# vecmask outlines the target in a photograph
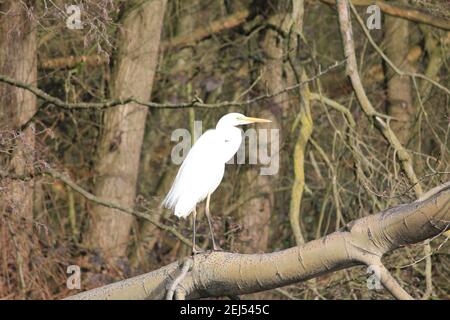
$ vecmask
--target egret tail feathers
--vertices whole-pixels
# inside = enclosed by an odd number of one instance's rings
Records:
[[[181,197],[182,198],[179,198],[175,206],[174,210],[174,214],[178,217],[183,218],[187,218],[194,209],[196,204],[195,201],[193,204],[192,201],[187,201]]]
[[[194,210],[194,208],[191,203],[187,203],[187,201],[183,201],[183,199],[179,197],[175,197],[173,192],[169,192],[163,201],[160,206],[174,211],[174,215],[180,218],[184,218],[188,217],[190,213]]]

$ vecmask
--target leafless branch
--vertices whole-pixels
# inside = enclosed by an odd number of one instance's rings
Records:
[[[180,298],[190,299],[252,293],[280,287],[307,280],[335,271],[355,266],[376,263],[381,269],[381,282],[397,299],[410,299],[410,297],[378,262],[384,254],[404,246],[424,241],[447,229],[450,218],[450,187],[446,186],[424,200],[402,205],[352,221],[342,229],[326,236],[299,246],[276,252],[261,254],[243,254],[223,252],[209,252],[193,256],[192,269],[181,282],[183,289]],[[179,262],[175,262],[155,271],[72,296],[67,299],[162,299],[167,293],[160,289],[169,287],[179,267]]]
[[[137,105],[144,106],[151,108],[156,108],[165,109],[170,108],[174,109],[187,108],[223,108],[235,106],[236,107],[242,107],[275,97],[287,92],[297,89],[306,84],[315,80],[325,74],[344,65],[345,60],[334,63],[324,69],[319,70],[317,74],[310,78],[288,87],[273,93],[263,95],[242,101],[226,101],[215,103],[205,103],[198,98],[196,98],[189,102],[173,103],[163,102],[163,103],[139,101],[133,97],[129,97],[124,99],[117,99],[100,102],[83,102],[69,103],[51,95],[40,89],[30,84],[22,82],[4,75],[0,75],[0,82],[6,83],[10,85],[30,91],[37,97],[43,100],[48,104],[52,104],[58,107],[71,110],[78,109],[88,109],[103,110],[122,105],[133,103]]]
[[[450,30],[450,22],[448,19],[427,13],[421,10],[408,6],[396,3],[389,3],[385,1],[361,0],[353,0],[352,3],[354,5],[363,6],[367,6],[375,4],[380,8],[380,10],[387,14],[397,17],[410,20],[415,22],[427,24],[432,26],[446,30]],[[322,2],[333,5],[338,1],[335,0],[321,0]]]
[[[146,220],[153,224],[160,229],[170,233],[180,240],[182,242],[188,246],[192,247],[191,241],[186,238],[182,235],[173,227],[162,224],[157,219],[153,218],[150,214],[141,212],[128,208],[122,206],[110,201],[103,199],[97,197],[91,193],[87,191],[75,183],[69,178],[63,174],[56,171],[53,169],[49,168],[44,172],[54,178],[59,180],[90,201],[103,206],[121,211],[135,216]]]
[[[166,300],[172,300],[173,298],[174,293],[178,290],[178,286],[180,283],[186,276],[193,263],[192,259],[188,258],[184,261],[180,274],[173,280],[173,281],[170,285],[169,289],[167,291]],[[181,300],[180,297],[176,300]]]

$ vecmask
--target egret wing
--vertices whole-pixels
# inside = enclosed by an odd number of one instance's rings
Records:
[[[163,202],[163,206],[172,209],[177,208],[179,212],[174,213],[178,215],[187,215],[192,211],[196,204],[201,201],[218,186],[223,176],[224,168],[224,164],[220,157],[220,142],[215,130],[208,130],[198,139],[189,152],[182,164],[179,170],[171,189]]]

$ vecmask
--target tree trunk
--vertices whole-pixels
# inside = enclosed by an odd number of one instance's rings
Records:
[[[134,203],[140,155],[147,112],[147,108],[131,103],[116,107],[105,112],[103,132],[100,137],[97,163],[96,168],[95,194],[100,197],[113,200],[123,205],[132,208]],[[118,31],[118,49],[116,57],[111,88],[112,98],[126,98],[132,96],[142,101],[150,100],[151,91],[157,62],[163,18],[166,4],[166,0],[152,0],[139,5],[139,1],[132,1],[129,5],[122,25]],[[128,244],[130,230],[133,218],[116,210],[96,206],[91,210],[92,220],[88,234],[88,241],[92,246],[100,248],[105,257],[116,258],[124,255]]]
[[[410,77],[402,77],[398,75],[390,68],[387,72],[388,106],[388,114],[399,120],[391,121],[391,128],[397,136],[402,145],[406,146],[410,138],[411,129],[414,115],[414,110],[412,101],[411,82]],[[386,16],[385,25],[385,30],[386,54],[393,63],[401,69],[405,71],[411,71],[411,67],[407,61],[407,57],[409,50],[409,21],[390,16]]]
[[[261,252],[267,249],[271,216],[270,211],[274,208],[275,196],[273,190],[278,172],[274,175],[260,175],[260,167],[247,171],[247,180],[251,190],[265,195],[253,198],[243,207],[243,214],[241,220],[242,230],[240,238],[240,252]],[[271,94],[279,91],[291,84],[285,75],[285,66],[283,61],[288,53],[286,51],[286,42],[278,31],[268,28],[262,33],[260,45],[266,61],[261,67],[261,78],[259,88],[261,92]],[[268,0],[260,7],[269,8],[264,14],[270,16],[269,23],[275,26],[287,34],[292,28],[295,33],[301,30],[303,17],[303,1],[293,1],[291,7],[288,1],[282,2],[273,2]],[[264,104],[257,116],[272,120],[271,124],[265,127],[268,137],[267,144],[262,143],[258,136],[258,150],[270,150],[272,157],[271,161],[281,163],[280,159],[279,150],[272,150],[270,138],[270,129],[281,129],[283,115],[287,115],[290,109],[289,96],[286,92],[261,102]],[[280,141],[284,139],[279,136]]]
[[[239,240],[239,252],[264,252],[267,248],[269,237],[269,225],[271,209],[274,203],[274,196],[272,192],[272,176],[264,176],[260,175],[260,167],[250,168],[246,173],[247,190],[264,193],[263,195],[253,198],[246,203],[240,211],[240,217],[241,230]],[[268,29],[261,35],[260,46],[265,57],[264,63],[261,67],[261,79],[258,89],[263,92],[274,93],[284,86],[282,57],[283,53],[282,41],[276,31]],[[283,98],[287,95],[283,95],[266,100],[263,108],[258,112],[257,116],[263,118],[273,121],[270,125],[265,126],[265,129],[279,128],[279,123],[277,114],[280,116]],[[257,150],[263,149],[270,150],[270,143],[268,139],[267,144],[262,144],[258,136],[258,146]]]
[[[272,191],[273,180],[274,176],[268,175],[260,175],[260,168],[257,166],[246,171],[248,189],[256,192],[265,194],[251,199],[244,205],[241,211],[243,213],[240,220],[241,228],[239,248],[240,252],[264,252],[267,248],[269,237],[270,213],[274,203],[274,195]],[[267,60],[261,68],[261,84],[259,89],[263,92],[273,93],[281,90],[284,86],[285,82],[283,78],[283,63],[282,61],[283,49],[282,43],[276,31],[271,30],[267,30],[262,37],[261,46]],[[281,116],[282,109],[287,105],[286,93],[268,100],[264,102],[264,107],[259,111],[257,115],[250,115],[272,120],[271,124],[265,126],[264,130],[267,130],[267,143],[262,143],[258,132],[258,143],[257,147],[258,153],[262,150],[271,150],[270,135],[270,129],[279,129],[279,120]],[[273,161],[279,161],[279,159],[270,159]],[[275,157],[280,157],[277,153]]]
[[[149,161],[142,163],[144,172],[146,176],[159,177],[159,180],[150,182],[152,185],[148,187],[147,193],[164,195],[169,190],[177,172],[174,166],[166,167],[164,172],[161,169],[161,164],[165,162],[168,154],[170,154],[171,144],[168,144],[167,134],[165,130],[160,130],[144,137],[144,147],[148,144],[148,154],[147,158],[153,157],[153,164]],[[192,84],[189,82],[192,76],[193,48],[189,46],[176,52],[165,54],[164,58],[174,63],[169,63],[174,80],[177,84],[174,89],[176,93],[175,98],[180,101],[189,101],[193,98],[191,92]],[[180,3],[177,9],[184,13],[177,19],[176,34],[175,39],[179,39],[193,35],[198,22],[195,18],[200,12],[200,8],[197,0]],[[160,235],[158,228],[153,224],[147,221],[142,221],[139,225],[138,237],[140,241],[137,245],[133,254],[133,264],[137,263],[138,258],[144,257],[146,253],[152,252],[154,246],[157,242]],[[168,124],[170,127],[179,128],[186,126],[185,110],[176,110],[165,117],[161,115],[161,129],[164,124]],[[155,215],[158,220],[170,213],[159,207]],[[182,245],[183,251],[181,256],[191,254],[191,248]],[[187,112],[193,113],[195,109],[191,109]],[[159,202],[154,205],[159,206],[161,199],[158,199]],[[160,165],[155,164],[158,161]]]
[[[35,140],[33,123],[31,123],[21,129],[29,121],[36,111],[36,98],[31,92],[4,84],[0,84],[0,140],[3,148],[7,148],[0,158],[1,170],[9,174],[24,176],[33,174]],[[22,3],[18,1],[5,1],[0,3],[0,10],[2,14],[0,21],[0,74],[5,75],[23,82],[36,86],[37,72],[35,23],[27,10],[32,11],[33,1],[26,1]],[[0,234],[8,234],[9,244],[2,243],[2,257],[7,258],[8,247],[14,252],[17,264],[20,287],[25,290],[28,258],[30,245],[29,235],[31,231],[29,222],[33,217],[33,201],[34,179],[23,180],[6,178],[0,181],[0,212],[4,212],[8,218],[0,220]],[[7,150],[11,152],[5,156]]]

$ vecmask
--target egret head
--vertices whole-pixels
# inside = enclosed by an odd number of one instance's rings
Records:
[[[240,113],[230,113],[225,115],[221,118],[217,124],[216,128],[227,127],[232,127],[254,123],[260,122],[261,123],[265,123],[272,122],[269,120],[259,118],[249,117],[248,117]]]

